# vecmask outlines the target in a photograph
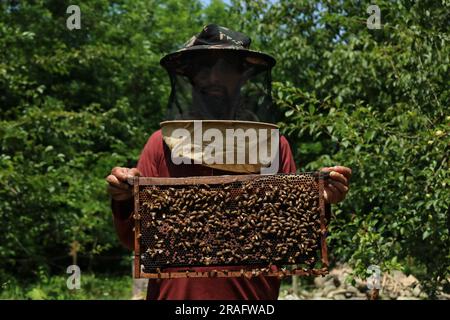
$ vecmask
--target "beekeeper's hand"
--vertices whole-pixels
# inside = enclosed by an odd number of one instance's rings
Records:
[[[335,166],[333,167],[326,167],[321,169],[321,171],[330,172],[330,178],[325,184],[324,193],[324,197],[326,202],[331,204],[335,204],[344,200],[349,190],[349,181],[353,172],[350,168],[342,166]]]
[[[132,192],[132,187],[127,183],[127,179],[136,176],[140,176],[140,171],[136,168],[132,168],[114,167],[111,172],[112,173],[105,178],[108,183],[108,192],[114,200],[118,201],[122,201],[131,199],[133,195]]]

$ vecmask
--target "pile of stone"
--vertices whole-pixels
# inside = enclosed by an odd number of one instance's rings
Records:
[[[358,283],[354,286],[345,281],[351,269],[341,267],[331,270],[329,274],[323,277],[318,277],[314,278],[314,286],[311,288],[304,288],[300,287],[296,294],[292,288],[280,291],[280,299],[293,300],[301,299],[325,300],[343,300],[347,299],[356,300],[363,300],[367,299],[366,294],[367,290],[367,285],[362,282]]]
[[[296,293],[292,288],[281,290],[280,295],[280,299],[290,300],[305,299],[324,300],[322,299],[333,300],[366,300],[371,292],[368,288],[366,281],[359,279],[355,279],[356,281],[353,286],[348,280],[352,270],[348,266],[342,265],[331,270],[329,274],[323,277],[316,277],[314,280],[314,285],[310,288],[299,286]],[[399,271],[393,271],[392,273],[381,275],[380,283],[381,287],[379,291],[379,299],[388,300],[392,299],[401,300],[411,300],[428,299],[427,295],[424,291],[418,280],[412,275],[407,276],[403,273]],[[450,295],[442,292],[436,297],[439,299],[450,299]]]

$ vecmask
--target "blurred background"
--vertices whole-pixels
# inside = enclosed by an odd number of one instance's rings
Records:
[[[346,270],[323,279],[285,279],[280,298],[349,298],[348,288],[356,288],[362,293],[369,265],[380,266],[386,288],[396,274],[412,286],[410,296],[423,299],[450,297],[449,129],[450,65],[449,25],[450,1],[375,1],[381,11],[381,29],[369,29],[366,22],[370,15],[366,10],[372,1],[268,1],[130,0],[114,1],[98,0],[74,1],[48,0],[25,1],[3,0],[0,6],[0,299],[131,299],[133,295],[131,272],[132,254],[121,247],[114,230],[104,178],[114,166],[134,167],[147,138],[160,126],[171,85],[159,61],[164,54],[175,50],[206,24],[216,23],[251,35],[253,48],[272,54],[278,60],[273,72],[273,97],[285,116],[279,125],[290,142],[300,171],[316,170],[323,166],[339,164],[353,168],[351,187],[347,200],[333,208],[329,244],[334,270]],[[81,267],[81,290],[68,290],[66,269],[72,263]],[[81,12],[81,29],[68,30],[66,8],[73,4],[79,5]],[[399,291],[392,294],[386,290],[384,298],[399,298],[408,294]]]

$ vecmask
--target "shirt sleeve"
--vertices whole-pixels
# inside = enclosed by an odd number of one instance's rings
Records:
[[[138,161],[137,168],[140,171],[142,176],[149,177],[156,177],[160,176],[159,172],[160,162],[162,161],[163,153],[163,142],[161,130],[154,132],[148,140],[142,152]]]
[[[134,204],[132,199],[124,201],[119,201],[111,200],[111,206],[113,214],[113,222],[120,241],[126,247],[131,250],[134,250],[134,228],[135,222],[133,218]],[[162,150],[162,142],[161,131],[156,131],[148,140],[139,158],[137,167],[142,176],[158,176],[158,163],[159,163]]]
[[[127,248],[134,251],[134,220],[132,216],[133,211],[134,207],[132,199],[124,201],[119,201],[111,200],[111,206],[113,214],[113,221],[116,232],[121,243]]]
[[[284,136],[280,136],[280,148],[279,146],[280,154],[280,164],[279,173],[296,173],[296,166],[289,142],[287,140]]]

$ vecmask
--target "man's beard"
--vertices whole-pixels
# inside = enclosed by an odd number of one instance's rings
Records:
[[[193,106],[191,116],[201,120],[230,120],[234,119],[235,109],[233,101],[229,95],[227,89],[222,86],[212,85],[210,86],[205,86],[193,91]]]

